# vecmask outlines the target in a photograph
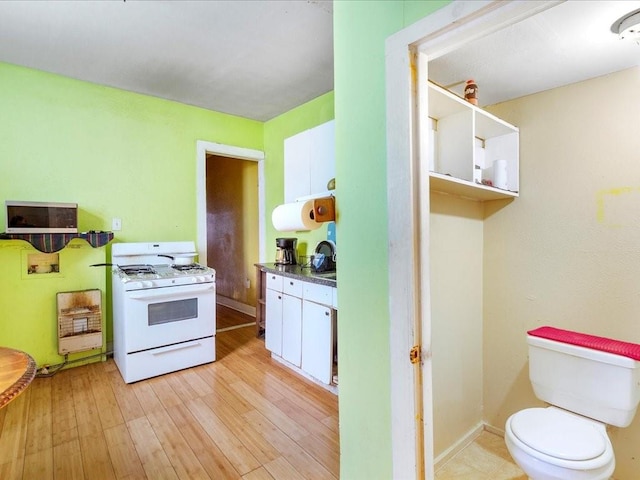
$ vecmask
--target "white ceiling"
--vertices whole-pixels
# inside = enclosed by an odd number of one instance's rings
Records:
[[[462,95],[464,82],[472,77],[478,85],[480,105],[489,105],[588,79],[640,65],[640,45],[628,40],[621,40],[610,31],[610,27],[618,18],[640,7],[640,1],[588,1],[569,0],[530,18],[470,44],[449,54],[429,62],[429,79]]]
[[[331,0],[175,1],[0,1],[0,60],[95,83],[150,95],[261,121],[267,120],[333,89],[333,4]]]
[[[333,89],[333,5],[332,0],[128,1],[0,1],[0,60],[84,80],[262,121],[272,118]],[[608,28],[621,16],[640,7],[640,1],[586,1],[571,0],[429,63],[429,78],[461,94],[464,81],[473,77],[478,84],[480,105],[487,105],[617,71],[640,64],[640,45],[618,39]]]

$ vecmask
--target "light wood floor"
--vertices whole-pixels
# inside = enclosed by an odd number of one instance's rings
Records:
[[[339,473],[338,398],[271,360],[262,341],[255,338],[255,327],[246,327],[217,334],[217,362],[126,385],[112,360],[62,371],[50,378],[37,378],[25,392],[0,411],[0,479],[57,480],[84,479],[216,479],[270,480],[337,479]]]

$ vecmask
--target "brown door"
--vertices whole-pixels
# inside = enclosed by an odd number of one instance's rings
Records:
[[[207,248],[208,265],[216,270],[216,286],[219,303],[229,304],[228,300],[252,307],[256,306],[255,271],[254,264],[259,261],[258,202],[258,162],[222,156],[207,154],[206,161]]]

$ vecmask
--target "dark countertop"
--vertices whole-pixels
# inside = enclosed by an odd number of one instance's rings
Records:
[[[301,280],[333,287],[337,287],[337,272],[323,272],[319,273],[312,271],[310,267],[303,267],[299,265],[277,265],[274,263],[264,263],[255,265],[264,271],[278,274],[287,277],[297,278]]]

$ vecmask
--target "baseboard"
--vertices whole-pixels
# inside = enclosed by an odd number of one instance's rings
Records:
[[[247,305],[227,297],[217,295],[216,299],[217,303],[224,306],[238,311],[244,314],[251,316],[255,318],[256,314],[256,307],[254,306]]]
[[[484,431],[497,435],[504,438],[505,432],[504,430],[484,423],[480,423],[475,427],[470,430],[459,440],[452,446],[435,459],[435,469],[436,471],[443,466],[452,458],[470,444]]]
[[[484,424],[484,430],[488,432],[499,436],[504,438],[505,434],[505,430],[500,428],[495,427],[487,424]]]
[[[216,332],[219,333],[225,332],[242,328],[250,327],[254,327],[255,329],[255,322],[250,322],[252,323],[248,323],[237,325],[232,326],[224,328],[217,329]]]
[[[485,424],[481,423],[470,430],[460,439],[454,444],[435,458],[434,462],[436,471],[438,470],[452,458],[475,440],[482,432],[485,428]]]

